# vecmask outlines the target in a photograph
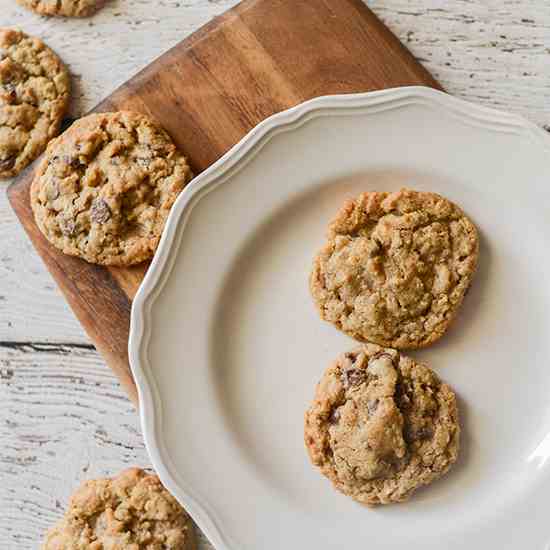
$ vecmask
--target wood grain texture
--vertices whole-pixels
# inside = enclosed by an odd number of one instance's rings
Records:
[[[0,546],[3,550],[35,550],[47,529],[62,515],[68,499],[83,480],[115,475],[126,467],[135,466],[148,467],[149,463],[139,428],[139,420],[132,405],[123,394],[119,384],[105,367],[96,352],[88,346],[49,344],[24,344],[4,347],[0,362],[0,401],[2,405],[2,417],[0,424]],[[205,538],[201,536],[200,550],[212,549]]]
[[[10,201],[21,220],[29,220],[25,225],[25,230],[53,276],[60,283],[59,287],[97,348],[114,371],[133,402],[137,404],[137,392],[129,369],[127,348],[131,302],[129,297],[134,290],[132,284],[135,279],[131,275],[136,270],[129,270],[128,276],[118,276],[128,282],[120,285],[117,281],[116,273],[102,267],[86,263],[79,259],[60,254],[57,249],[48,243],[34,223],[30,223],[33,219],[29,198],[28,184],[11,187]],[[29,170],[29,176],[23,176],[28,182],[32,177],[32,170]],[[125,287],[129,292],[128,296],[124,291]]]
[[[153,116],[162,124],[188,158],[197,174],[216,160],[259,122],[274,113],[320,95],[374,90],[416,84],[438,87],[437,83],[392,34],[360,0],[244,0],[152,63],[97,106],[95,111],[134,110]],[[83,261],[63,255],[46,241],[35,225],[29,202],[29,191],[33,170],[31,166],[8,190],[10,201],[33,243],[89,336],[134,400],[136,396],[128,364],[127,347],[131,300],[140,282],[143,271],[114,270],[88,264]]]
[[[89,341],[24,232],[2,192],[0,199],[0,392],[0,436],[5,443],[0,449],[0,548],[8,550],[34,550],[39,547],[44,529],[61,515],[69,495],[82,479],[114,474],[129,465],[148,465],[135,412],[115,377],[96,353],[86,347]],[[462,0],[367,0],[368,4],[449,92],[478,103],[522,114],[542,126],[550,124],[550,55],[550,4],[545,0],[488,0],[481,2]],[[113,0],[91,20],[65,20],[40,18],[10,0],[0,0],[0,26],[17,26],[48,41],[70,67],[76,87],[70,115],[78,118],[144,66],[216,15],[235,4],[237,0],[159,0],[152,11],[150,0]],[[100,406],[78,406],[82,392],[74,390],[77,384],[99,400]],[[212,548],[203,543],[200,550]]]
[[[424,0],[370,0],[369,4],[377,14],[399,37],[447,91],[465,99],[491,107],[519,114],[542,126],[550,127],[550,104],[548,100],[550,87],[550,3],[536,0],[450,0],[431,2]]]
[[[521,114],[542,126],[550,124],[550,104],[548,97],[550,86],[550,4],[541,0],[489,0],[482,2],[451,0],[436,3],[425,0],[368,0],[367,4],[388,26],[448,91],[471,101]],[[62,57],[72,73],[75,90],[70,116],[77,117],[88,111],[104,97],[163,52],[213,17],[235,4],[237,0],[160,0],[152,13],[149,2],[142,0],[111,0],[105,8],[92,19],[78,20],[46,19],[27,11],[11,0],[0,0],[0,26],[18,26],[45,39]],[[4,197],[0,197],[0,340],[85,343],[89,341],[29,241]]]

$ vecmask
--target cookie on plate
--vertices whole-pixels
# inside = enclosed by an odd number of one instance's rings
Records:
[[[17,0],[19,4],[42,15],[52,16],[81,17],[89,16],[96,12],[105,2],[105,0]]]
[[[67,70],[56,54],[37,38],[31,37],[18,30],[0,28],[0,179],[14,176],[40,155],[50,140],[58,134],[60,125],[68,106],[70,87],[70,82]]]
[[[329,228],[328,241],[315,259],[310,279],[310,289],[322,318],[356,339],[400,349],[425,347],[442,336],[455,316],[471,283],[477,265],[479,248],[477,230],[460,208],[440,195],[403,189],[397,192],[368,192],[346,202]]]
[[[80,257],[92,263],[121,266],[139,263],[151,257],[156,249],[167,217],[176,198],[191,178],[192,174],[185,158],[176,148],[168,134],[155,122],[145,115],[132,112],[116,112],[90,115],[77,121],[65,132],[50,144],[36,172],[31,187],[31,203],[35,219],[41,231],[52,244],[67,254]]]
[[[338,490],[365,505],[384,504],[407,500],[418,487],[430,483],[444,474],[457,459],[460,433],[456,397],[452,390],[437,377],[433,371],[394,350],[373,344],[364,344],[351,352],[343,354],[325,372],[317,388],[313,403],[305,415],[305,442],[311,460]]]
[[[113,479],[98,479],[85,482],[71,498],[64,517],[46,535],[43,550],[113,550],[124,549],[147,550],[192,550],[196,548],[194,531],[190,518],[176,500],[164,488],[156,475],[148,474],[141,469],[133,468],[123,472]]]

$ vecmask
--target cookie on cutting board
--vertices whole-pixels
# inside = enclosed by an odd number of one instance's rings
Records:
[[[31,203],[35,219],[41,231],[51,243],[66,254],[77,256],[91,263],[120,266],[132,265],[148,259],[154,254],[171,207],[192,176],[189,165],[166,132],[155,121],[140,113],[122,111],[89,115],[77,121],[65,132],[50,144],[36,172],[31,187]]]

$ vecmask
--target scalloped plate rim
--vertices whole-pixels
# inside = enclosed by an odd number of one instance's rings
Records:
[[[322,96],[304,102],[267,118],[255,127],[221,157],[192,181],[178,197],[169,215],[158,249],[132,304],[128,350],[130,366],[138,390],[140,419],[145,444],[153,466],[167,489],[181,502],[210,541],[219,550],[237,550],[236,545],[224,535],[215,513],[193,495],[193,489],[176,480],[175,468],[170,458],[159,428],[162,419],[161,398],[150,372],[147,351],[150,333],[150,314],[153,303],[171,272],[175,256],[170,252],[177,249],[187,219],[196,203],[212,189],[228,180],[234,172],[238,171],[250,161],[273,136],[281,132],[292,131],[311,118],[331,114],[338,115],[332,111],[358,109],[366,113],[370,110],[386,110],[413,103],[429,103],[443,109],[464,122],[484,127],[491,130],[516,133],[525,132],[537,143],[550,152],[550,136],[541,128],[521,116],[474,104],[432,88],[419,86],[410,86],[370,92]]]

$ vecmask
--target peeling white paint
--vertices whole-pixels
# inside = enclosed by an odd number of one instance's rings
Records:
[[[61,515],[68,497],[82,479],[114,474],[127,466],[148,464],[136,413],[115,379],[96,352],[86,346],[89,342],[14,217],[4,195],[0,200],[0,440],[0,549],[27,550],[38,548],[44,530]],[[544,0],[485,0],[367,0],[369,4],[449,92],[475,102],[521,114],[541,125],[550,125],[550,4]],[[113,0],[94,19],[74,20],[40,18],[18,6],[14,0],[0,0],[0,26],[14,26],[42,37],[68,63],[75,85],[75,97],[70,111],[73,117],[81,115],[142,67],[217,14],[237,3],[233,0],[160,0],[152,11],[150,0]],[[204,540],[200,550],[211,548]]]

